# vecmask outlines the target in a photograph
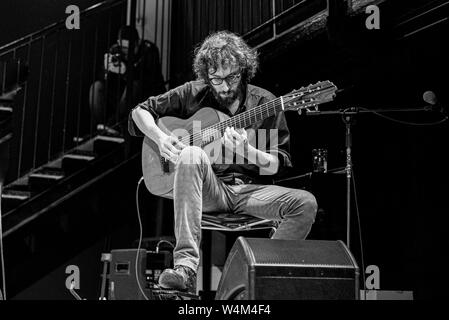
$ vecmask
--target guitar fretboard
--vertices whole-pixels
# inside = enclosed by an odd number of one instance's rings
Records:
[[[193,145],[202,147],[222,137],[226,128],[231,127],[238,129],[246,128],[258,122],[273,116],[282,111],[293,110],[299,110],[306,109],[310,107],[315,107],[319,104],[331,101],[337,89],[335,85],[329,81],[322,81],[315,84],[295,90],[288,94],[280,97],[236,115],[220,122],[205,128],[193,128],[189,135],[183,137],[181,140],[185,145]]]
[[[224,132],[227,127],[233,127],[237,129],[246,128],[256,123],[272,116],[283,110],[285,105],[289,100],[289,96],[284,96],[272,100],[268,102],[245,111],[218,123],[190,134],[182,139],[183,144],[200,146],[202,147],[214,141],[219,139],[223,136]]]

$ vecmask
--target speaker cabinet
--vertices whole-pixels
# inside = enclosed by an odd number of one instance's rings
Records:
[[[143,290],[148,299],[152,299],[152,291],[146,288],[145,270],[146,270],[147,253],[145,249],[140,249],[138,252],[137,249],[120,249],[111,251],[111,260],[109,268],[109,279],[108,300],[144,300],[145,298],[141,291]],[[136,258],[137,260],[137,269],[136,266]]]
[[[359,299],[359,269],[354,258],[342,241],[294,240],[281,240],[239,237],[228,255],[218,287],[215,299],[220,300],[349,300]]]

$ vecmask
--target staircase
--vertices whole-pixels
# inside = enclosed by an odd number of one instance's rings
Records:
[[[36,169],[5,187],[2,196],[2,216],[8,293],[11,298],[46,275],[50,271],[77,255],[82,256],[83,252],[94,246],[95,250],[108,251],[110,246],[127,247],[138,235],[135,213],[135,186],[141,174],[140,164],[139,139],[128,141],[122,134],[112,135],[102,131],[98,134],[82,142],[76,147],[63,154],[56,159]],[[99,265],[101,252],[97,252]],[[96,261],[89,261],[95,266]]]
[[[2,196],[2,208],[4,224],[4,237],[17,230],[26,223],[38,218],[51,208],[62,202],[75,193],[93,183],[128,159],[128,155],[125,154],[125,140],[122,135],[110,135],[106,133],[101,133],[85,141],[56,159],[36,169],[5,187]]]
[[[81,12],[81,22],[84,28],[76,33],[65,28],[65,20],[46,27],[0,48],[0,62],[20,61],[29,65],[30,73],[28,80],[12,103],[3,99],[0,103],[0,151],[6,150],[9,160],[8,171],[1,195],[2,234],[8,299],[12,299],[16,296],[28,296],[38,299],[47,297],[72,299],[64,285],[65,278],[64,269],[68,262],[90,250],[90,266],[81,270],[85,275],[100,264],[101,251],[108,252],[112,246],[127,247],[138,235],[135,213],[135,186],[141,176],[140,153],[141,140],[129,137],[126,131],[126,119],[115,119],[111,125],[116,131],[92,128],[87,97],[96,72],[103,60],[103,54],[116,39],[117,31],[126,19],[127,9],[127,0],[108,0]],[[61,281],[52,279],[47,292],[33,292],[32,286],[58,268],[62,268]],[[81,292],[87,298],[95,296],[95,290]],[[100,282],[100,277],[94,274],[90,280]],[[84,263],[80,260],[70,262],[76,265]],[[1,169],[2,181],[5,177]]]

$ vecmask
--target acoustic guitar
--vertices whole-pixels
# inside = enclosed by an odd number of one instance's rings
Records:
[[[337,88],[331,81],[322,81],[299,89],[231,117],[213,108],[205,107],[200,109],[188,119],[182,119],[170,116],[160,118],[157,122],[158,127],[166,134],[175,136],[186,145],[202,147],[212,164],[223,155],[215,150],[221,150],[221,139],[227,127],[242,128],[247,128],[256,123],[275,115],[279,112],[292,111],[313,110],[318,111],[318,105],[333,100]],[[142,166],[145,185],[152,194],[162,196],[171,192],[173,188],[175,164],[161,156],[157,144],[146,136],[143,141],[142,152]]]

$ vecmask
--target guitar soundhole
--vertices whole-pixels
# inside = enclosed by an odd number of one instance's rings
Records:
[[[164,173],[168,173],[169,171],[169,160],[167,160],[163,157],[160,157],[161,167],[162,165],[162,170]]]

